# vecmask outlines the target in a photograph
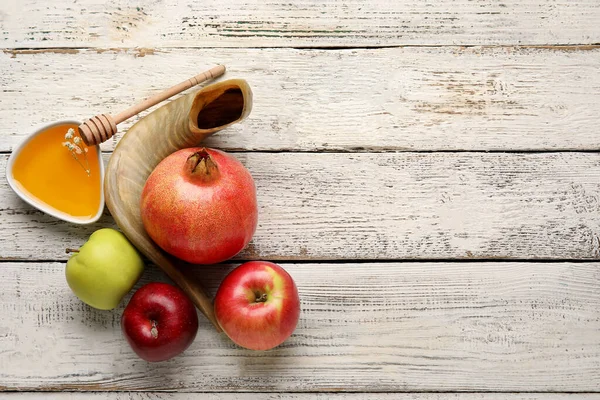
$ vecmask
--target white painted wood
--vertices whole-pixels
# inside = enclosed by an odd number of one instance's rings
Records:
[[[190,47],[337,46],[424,45],[523,44],[587,44],[599,42],[600,4],[595,0],[553,0],[505,0],[501,2],[493,0],[462,1],[442,0],[435,1],[381,0],[366,2],[358,0],[316,2],[305,0],[265,2],[261,0],[150,1],[132,2],[121,0],[102,2],[91,0],[56,0],[44,3],[34,0],[3,0],[0,4],[0,42],[2,47],[82,47],[161,46]]]
[[[376,399],[411,400],[553,400],[595,400],[600,399],[600,394],[583,394],[527,393],[522,394],[508,393],[369,393],[240,393],[208,393],[194,394],[188,393],[132,392],[124,393],[120,392],[70,393],[65,392],[59,393],[26,393],[15,392],[11,393],[0,394],[0,399],[23,400],[43,399],[48,400],[107,400],[182,400],[195,399],[201,396],[202,400],[273,400],[346,399],[353,400]]]
[[[75,299],[65,281],[62,263],[2,263],[0,286],[0,383],[2,389],[53,390],[117,390],[240,391],[251,392],[296,391],[599,391],[600,384],[600,263],[475,263],[282,264],[295,279],[300,292],[302,313],[296,333],[281,347],[268,352],[254,352],[238,348],[225,337],[215,332],[202,317],[197,339],[184,354],[168,362],[149,364],[136,358],[122,337],[119,326],[122,307],[113,312],[92,310]],[[194,268],[197,277],[212,294],[229,268],[222,266]],[[148,268],[142,282],[161,280],[164,276],[155,268]]]
[[[83,119],[100,112],[118,111],[206,67],[225,62],[231,77],[247,78],[255,91],[255,108],[249,120],[210,139],[207,144],[229,150],[291,151],[598,150],[597,130],[600,120],[600,48],[586,45],[600,42],[600,4],[596,0],[468,1],[385,1],[265,2],[258,0],[128,2],[3,0],[0,7],[0,111],[0,152],[10,152],[34,123],[67,117]],[[200,335],[190,350],[173,361],[150,366],[134,357],[119,333],[120,312],[91,311],[73,297],[64,281],[64,263],[0,262],[0,390],[175,390],[200,393],[207,399],[391,398],[428,400],[539,399],[598,399],[598,394],[498,393],[289,394],[280,391],[600,391],[600,263],[366,263],[285,265],[298,282],[302,297],[303,316],[296,334],[281,348],[263,354],[238,349],[202,321]],[[600,255],[600,156],[596,154],[414,154],[237,154],[257,179],[262,216],[257,236],[240,259],[291,259],[506,258],[597,259]],[[0,180],[0,260],[65,260],[64,247],[78,247],[94,229],[114,225],[108,214],[96,226],[80,227],[58,222],[24,205]],[[184,399],[187,393],[0,393],[0,398]],[[289,47],[472,45],[583,44],[579,47],[517,48],[412,48],[336,50],[302,50]],[[213,294],[226,266],[194,270]],[[143,282],[164,278],[151,266]],[[47,48],[39,53],[14,48]],[[0,170],[5,169],[7,155],[1,155]],[[112,151],[116,139],[102,148]]]
[[[580,50],[573,48],[414,48],[342,51],[314,51],[287,49],[226,49],[220,50],[168,49],[150,53],[137,51],[113,52],[54,50],[31,54],[27,51],[0,53],[0,151],[12,150],[24,138],[31,126],[40,122],[67,118],[83,120],[99,113],[116,112],[217,63],[226,63],[228,70],[225,78],[246,78],[254,91],[254,108],[249,119],[218,134],[206,143],[225,149],[329,151],[479,150],[598,150],[597,129],[600,123],[600,47],[587,47]],[[113,148],[120,134],[102,147],[106,151]],[[134,122],[135,118],[119,126],[121,134]]]
[[[446,259],[450,258],[579,259],[597,259],[600,254],[600,153],[493,154],[475,153],[331,153],[323,154],[301,153],[235,153],[236,157],[245,164],[253,175],[257,186],[259,209],[259,226],[252,242],[238,257],[242,259]],[[97,224],[78,226],[62,222],[34,210],[11,192],[5,180],[0,180],[0,238],[3,259],[48,260],[66,259],[64,248],[80,246],[94,230],[102,226],[114,226],[113,219],[106,215]],[[7,156],[1,155],[0,168],[6,166]]]

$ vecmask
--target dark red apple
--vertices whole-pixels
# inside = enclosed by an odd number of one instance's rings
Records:
[[[218,323],[231,340],[242,347],[255,350],[268,350],[281,344],[292,334],[296,327],[300,312],[300,302],[297,288],[291,276],[282,268],[275,263],[260,261],[251,261],[243,264],[228,274],[221,284],[217,292],[214,303],[215,313]]]
[[[198,328],[198,319],[195,307],[182,290],[172,285],[158,282],[147,284],[136,291],[123,312],[121,322],[123,334],[136,354],[144,360],[153,362],[167,360],[181,353],[188,348],[195,338]]]

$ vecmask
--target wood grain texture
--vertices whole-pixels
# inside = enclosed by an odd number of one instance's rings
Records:
[[[299,288],[302,312],[297,331],[279,348],[264,353],[240,349],[201,318],[199,333],[194,343],[183,355],[167,362],[151,364],[138,360],[122,337],[119,326],[122,307],[112,312],[92,310],[77,300],[64,282],[64,263],[3,263],[0,285],[0,380],[3,390],[114,390],[243,391],[249,392],[294,391],[558,391],[591,392],[600,389],[600,263],[485,263],[281,264],[293,276]],[[192,270],[212,294],[230,267],[212,266]],[[139,284],[163,279],[163,274],[149,267]]]
[[[206,143],[227,150],[310,151],[504,150],[599,150],[596,127],[600,125],[600,47],[583,48],[414,48],[331,51],[280,49],[238,49],[210,50],[168,49],[145,55],[138,50],[118,51],[73,50],[53,52],[10,51],[0,55],[0,151],[9,151],[23,140],[32,125],[64,118],[82,120],[100,113],[114,113],[151,95],[197,72],[219,63],[227,64],[226,78],[245,78],[254,92],[255,106],[248,120],[220,133]],[[124,133],[138,118],[134,118],[118,127]],[[111,151],[119,138],[119,134],[103,147]]]
[[[421,45],[526,44],[587,44],[599,42],[600,4],[594,0],[527,0],[428,1],[384,0],[366,2],[358,0],[313,2],[308,0],[264,2],[260,0],[150,1],[133,3],[125,0],[112,0],[108,2],[57,0],[47,4],[32,0],[4,0],[0,6],[0,44],[4,47],[87,47],[143,46],[212,47],[351,46],[384,46],[414,44]]]
[[[380,399],[407,400],[596,400],[600,399],[600,394],[583,394],[527,393],[522,394],[506,393],[378,393],[242,393],[210,393],[192,394],[188,393],[134,392],[123,393],[119,392],[105,392],[87,393],[83,392],[71,393],[66,392],[58,393],[36,393],[32,392],[26,393],[15,392],[0,394],[0,399],[21,400],[35,400],[39,399],[50,400],[172,400],[187,400],[197,398],[201,395],[202,400],[305,400],[317,399],[322,400],[337,399],[360,400]]]
[[[600,252],[600,153],[493,154],[475,153],[324,153],[236,153],[236,157],[250,170],[256,181],[259,207],[259,226],[252,242],[237,258],[242,259],[304,260],[401,259],[491,259],[498,258],[531,259],[599,259]],[[0,181],[0,237],[3,259],[65,260],[64,248],[80,246],[94,230],[114,223],[110,217],[103,217],[97,225],[77,226],[61,222],[34,210],[12,193],[5,181]],[[5,169],[7,156],[2,154],[0,168]]]

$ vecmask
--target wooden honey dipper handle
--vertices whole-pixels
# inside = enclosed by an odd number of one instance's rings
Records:
[[[226,69],[222,64],[184,81],[151,97],[140,103],[130,107],[114,116],[103,114],[93,117],[79,125],[79,133],[83,140],[88,146],[97,145],[107,140],[114,135],[117,131],[116,125],[149,108],[187,89],[205,81],[223,75]]]
[[[138,104],[130,107],[114,116],[115,124],[118,124],[147,109],[187,89],[207,80],[220,76],[225,72],[225,66],[220,65],[193,77],[149,98]]]

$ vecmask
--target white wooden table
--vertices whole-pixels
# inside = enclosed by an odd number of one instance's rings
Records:
[[[227,76],[248,79],[256,99],[250,119],[211,138],[205,144],[233,152],[252,171],[259,190],[260,224],[252,244],[230,265],[196,269],[197,276],[213,294],[225,272],[243,260],[277,260],[295,277],[302,299],[302,317],[296,332],[281,348],[262,353],[239,349],[202,319],[198,338],[185,354],[168,362],[150,365],[134,356],[119,331],[120,311],[100,312],[81,304],[64,281],[65,248],[81,245],[96,228],[115,225],[108,211],[98,224],[82,227],[56,221],[21,202],[1,179],[0,183],[0,390],[29,392],[0,395],[18,399],[186,399],[186,392],[200,392],[210,399],[366,399],[599,399],[600,385],[600,48],[600,4],[598,0],[386,0],[371,1],[155,0],[139,1],[3,0],[0,4],[0,166],[3,172],[9,155],[33,124],[67,118],[83,119],[101,112],[114,112],[220,62],[228,66]],[[156,267],[149,265],[140,284],[166,278]],[[105,162],[119,139],[104,144]]]

